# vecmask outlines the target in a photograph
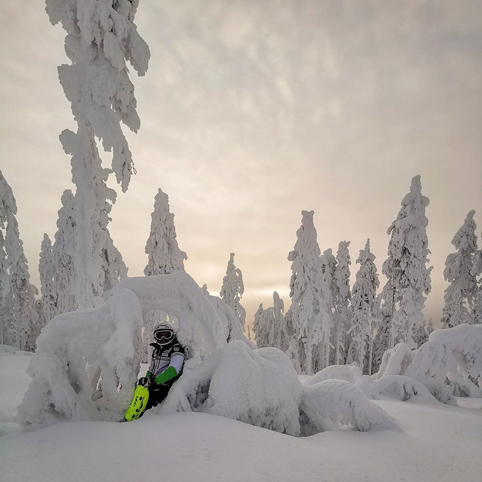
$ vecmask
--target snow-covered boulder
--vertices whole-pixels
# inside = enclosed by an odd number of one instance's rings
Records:
[[[332,379],[343,380],[354,384],[362,377],[362,373],[359,367],[352,365],[333,365],[323,369],[311,377],[306,379],[303,383],[306,386],[310,386],[326,380]]]
[[[330,379],[304,388],[300,409],[300,417],[302,434],[308,436],[322,431],[331,430],[344,426],[350,426],[359,431],[366,431],[376,429],[392,429],[396,428],[395,422],[380,408],[368,399],[365,394],[351,383],[341,380]]]
[[[188,366],[183,375],[173,387],[166,401],[158,410],[164,413],[170,413],[180,411],[196,411],[219,415],[294,436],[300,435],[299,414],[298,410],[303,387],[288,357],[277,348],[264,348],[253,350],[245,342],[233,341],[220,351],[207,358],[192,369]]]

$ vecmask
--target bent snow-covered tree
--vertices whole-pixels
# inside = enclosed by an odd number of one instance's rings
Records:
[[[475,211],[473,210],[468,213],[463,225],[457,232],[453,238],[452,243],[456,248],[456,252],[449,254],[446,260],[444,272],[444,276],[449,285],[445,291],[444,301],[445,300],[442,318],[442,323],[444,328],[450,328],[465,323],[470,323],[474,321],[475,306],[477,295],[477,280],[473,269],[477,248],[476,224],[474,220]]]
[[[228,262],[226,274],[223,279],[222,288],[220,294],[222,300],[233,310],[244,329],[245,324],[246,312],[244,308],[240,303],[240,301],[244,292],[244,285],[241,270],[234,265],[234,258],[235,254],[231,252],[230,259]]]
[[[390,347],[400,342],[406,342],[411,348],[415,348],[417,335],[424,326],[423,310],[426,298],[431,289],[430,273],[432,268],[427,268],[429,251],[426,230],[428,220],[425,214],[425,210],[429,203],[429,199],[422,195],[421,181],[420,176],[415,176],[411,183],[410,191],[402,200],[402,206],[395,221],[390,226],[387,233],[391,235],[388,248],[388,257],[382,268],[382,273],[387,277],[394,292],[395,309],[391,322]]]
[[[103,214],[110,211],[111,204],[115,202],[116,192],[105,185],[111,171],[124,192],[127,188],[134,170],[132,156],[121,128],[121,122],[135,132],[140,128],[140,120],[137,113],[133,84],[128,77],[127,60],[139,75],[144,75],[148,66],[149,50],[133,23],[138,1],[120,0],[46,0],[46,10],[53,25],[60,22],[66,31],[65,50],[72,65],[61,65],[58,70],[60,81],[71,106],[77,126],[77,133],[65,129],[60,137],[65,153],[72,155],[72,179],[76,187],[75,198],[76,221],[75,274],[76,299],[79,309],[97,307],[102,301],[104,276],[102,272],[103,252],[108,235]],[[103,149],[112,153],[112,161],[109,169],[103,168],[97,145],[97,139],[101,140]]]

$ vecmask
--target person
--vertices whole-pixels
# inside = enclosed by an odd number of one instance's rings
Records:
[[[138,380],[133,400],[124,417],[126,421],[131,421],[139,418],[149,409],[156,406],[166,398],[172,385],[182,374],[185,358],[185,349],[177,339],[175,331],[171,324],[167,322],[163,322],[156,325],[153,332],[155,342],[150,344],[153,348],[150,365],[146,375]]]

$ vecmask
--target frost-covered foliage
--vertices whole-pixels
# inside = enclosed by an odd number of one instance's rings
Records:
[[[263,306],[261,303],[254,317],[253,329],[255,336],[256,343],[259,348],[266,347],[275,347],[285,351],[288,349],[288,344],[289,340],[287,332],[283,313],[284,307],[283,301],[275,290],[273,294],[273,306],[263,310]]]
[[[425,215],[425,209],[429,203],[429,199],[422,195],[420,176],[415,176],[411,183],[410,191],[402,200],[402,206],[395,221],[390,226],[387,233],[391,235],[388,248],[388,257],[383,265],[382,272],[388,279],[394,290],[395,298],[395,308],[391,324],[391,336],[390,343],[391,347],[400,342],[407,342],[412,348],[416,348],[415,335],[424,324],[424,320],[422,312],[426,297],[431,288],[430,276],[431,268],[427,268],[429,250],[426,229],[429,221]]]
[[[65,152],[72,155],[72,178],[76,188],[75,199],[76,241],[74,262],[76,275],[76,297],[78,305],[81,309],[97,306],[102,302],[104,278],[101,273],[102,259],[106,233],[102,217],[115,201],[116,193],[106,185],[110,172],[114,173],[123,190],[127,190],[134,167],[131,153],[121,127],[121,122],[135,132],[139,129],[140,121],[137,112],[133,85],[129,78],[126,60],[141,75],[145,75],[150,54],[147,46],[138,33],[133,22],[138,1],[124,0],[46,0],[46,9],[52,24],[61,23],[67,34],[65,41],[65,51],[72,64],[59,66],[59,78],[67,98],[71,102],[72,110],[77,126],[77,133],[65,129],[60,137]],[[111,169],[104,169],[98,152],[97,139],[101,140],[103,149],[112,153]]]
[[[304,381],[304,386],[310,386],[329,379],[343,380],[355,384],[362,376],[362,372],[359,367],[351,365],[332,365],[325,368],[311,377]]]
[[[128,271],[121,254],[114,244],[109,232],[108,229],[105,229],[106,235],[106,239],[101,252],[101,259],[102,263],[101,268],[101,274],[102,278],[101,282],[104,299],[112,288],[119,282],[126,279]]]
[[[478,284],[477,292],[474,309],[474,318],[473,322],[477,324],[482,324],[482,248],[476,253],[472,270],[472,274],[477,277],[479,277]]]
[[[4,238],[3,233],[1,228],[0,231],[0,345],[4,345],[6,342],[7,332],[7,324],[8,316],[7,318],[6,298],[9,288],[8,272],[8,268],[5,249],[4,244]],[[2,222],[0,217],[0,223]]]
[[[77,305],[75,285],[76,276],[74,260],[76,241],[75,200],[73,193],[69,190],[65,190],[62,195],[61,201],[62,206],[58,212],[57,228],[52,249],[53,281],[52,294],[54,298],[54,305],[51,317],[77,309]]]
[[[351,295],[350,284],[350,266],[351,262],[348,248],[351,242],[341,241],[338,248],[336,259],[336,266],[333,281],[335,287],[333,300],[334,308],[334,313],[333,315],[334,321],[332,337],[332,343],[334,347],[334,354],[333,361],[335,365],[345,362],[349,344],[349,336],[347,333],[351,325],[352,312],[350,308]]]
[[[375,304],[378,329],[373,341],[372,369],[372,373],[377,372],[381,364],[384,353],[389,349],[390,343],[391,324],[395,307],[395,291],[389,279],[384,286],[382,291],[376,298]]]
[[[464,324],[450,329],[436,330],[430,334],[429,341],[413,352],[407,344],[398,344],[394,349],[388,350],[384,356],[379,372],[373,377],[376,379],[393,375],[405,375],[419,381],[439,400],[445,403],[453,403],[453,399],[449,385],[458,392],[469,396],[482,397],[481,377],[482,369],[482,326]]]
[[[327,289],[321,268],[320,257],[320,250],[317,240],[317,234],[313,222],[314,211],[302,211],[302,225],[297,231],[297,240],[293,249],[288,256],[288,260],[292,262],[292,274],[290,282],[290,291],[291,305],[287,314],[287,321],[291,327],[298,345],[298,350],[291,350],[300,360],[303,373],[311,374],[323,368],[329,364],[330,347],[330,337],[332,325],[332,315],[328,304],[330,296]]]
[[[304,388],[300,408],[300,417],[303,435],[309,435],[343,426],[350,426],[359,431],[366,431],[380,429],[396,429],[396,424],[382,409],[369,400],[363,392],[351,383],[343,380],[329,379]]]
[[[376,266],[374,262],[375,257],[370,251],[370,242],[368,239],[364,250],[361,250],[357,261],[360,267],[356,275],[356,281],[353,287],[352,298],[352,308],[353,312],[352,325],[350,332],[352,340],[352,348],[353,360],[349,360],[356,362],[363,372],[371,374],[371,366],[373,339],[377,330],[377,320],[375,316],[375,298],[379,283]]]
[[[475,233],[477,227],[474,219],[475,211],[471,210],[467,215],[463,225],[459,229],[453,238],[452,243],[456,248],[456,252],[449,254],[446,260],[444,272],[444,279],[450,283],[446,289],[444,298],[445,304],[443,309],[442,322],[444,328],[450,328],[465,323],[470,323],[474,321],[475,307],[477,296],[477,282],[474,270],[474,262],[477,251],[477,237]]]
[[[170,212],[168,195],[163,192],[160,188],[155,198],[154,210],[151,216],[151,229],[149,237],[144,251],[148,254],[148,263],[144,271],[146,276],[162,274],[170,274],[179,271],[184,271],[184,262],[187,258],[186,253],[180,250],[176,237],[176,232],[174,224],[174,215]]]
[[[159,410],[165,414],[180,411],[198,411],[223,416],[291,435],[300,436],[298,408],[302,391],[302,386],[288,358],[279,350],[274,348],[250,349],[248,345],[239,341],[234,341],[190,370],[186,369],[183,375],[172,389],[166,401]]]
[[[2,300],[1,307],[2,331],[5,344],[27,351],[35,349],[35,326],[38,320],[35,296],[39,291],[30,283],[30,275],[28,269],[28,263],[24,253],[23,242],[21,241],[16,217],[17,209],[15,198],[11,189],[0,170],[0,231],[2,235],[2,252],[0,259],[4,270],[2,276],[2,288],[0,294]]]
[[[234,253],[230,253],[230,259],[228,262],[226,274],[224,278],[220,294],[223,301],[233,310],[244,329],[245,324],[246,312],[244,308],[240,303],[240,301],[244,292],[244,285],[241,270],[234,265]]]
[[[218,311],[190,276],[183,272],[173,274],[127,279],[115,286],[111,297],[102,305],[94,309],[77,311],[57,316],[46,327],[39,338],[37,350],[30,365],[29,372],[33,379],[19,412],[24,427],[45,425],[61,419],[86,420],[106,419],[120,419],[130,402],[139,369],[139,355],[137,351],[143,316],[152,311],[161,310],[178,319],[177,333],[179,341],[185,346],[189,357],[201,358],[224,346],[229,336],[234,340],[237,335],[244,341],[240,324],[232,314],[230,322],[234,319],[238,326],[236,330],[226,322],[226,317]]]
[[[54,268],[53,264],[52,245],[51,241],[48,235],[45,232],[41,247],[39,265],[41,291],[44,314],[45,318],[49,320],[52,318],[55,311],[55,298],[53,288]]]

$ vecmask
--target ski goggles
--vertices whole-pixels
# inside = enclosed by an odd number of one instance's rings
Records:
[[[166,342],[171,340],[174,336],[174,334],[172,330],[159,330],[154,333],[154,338],[159,342]]]

